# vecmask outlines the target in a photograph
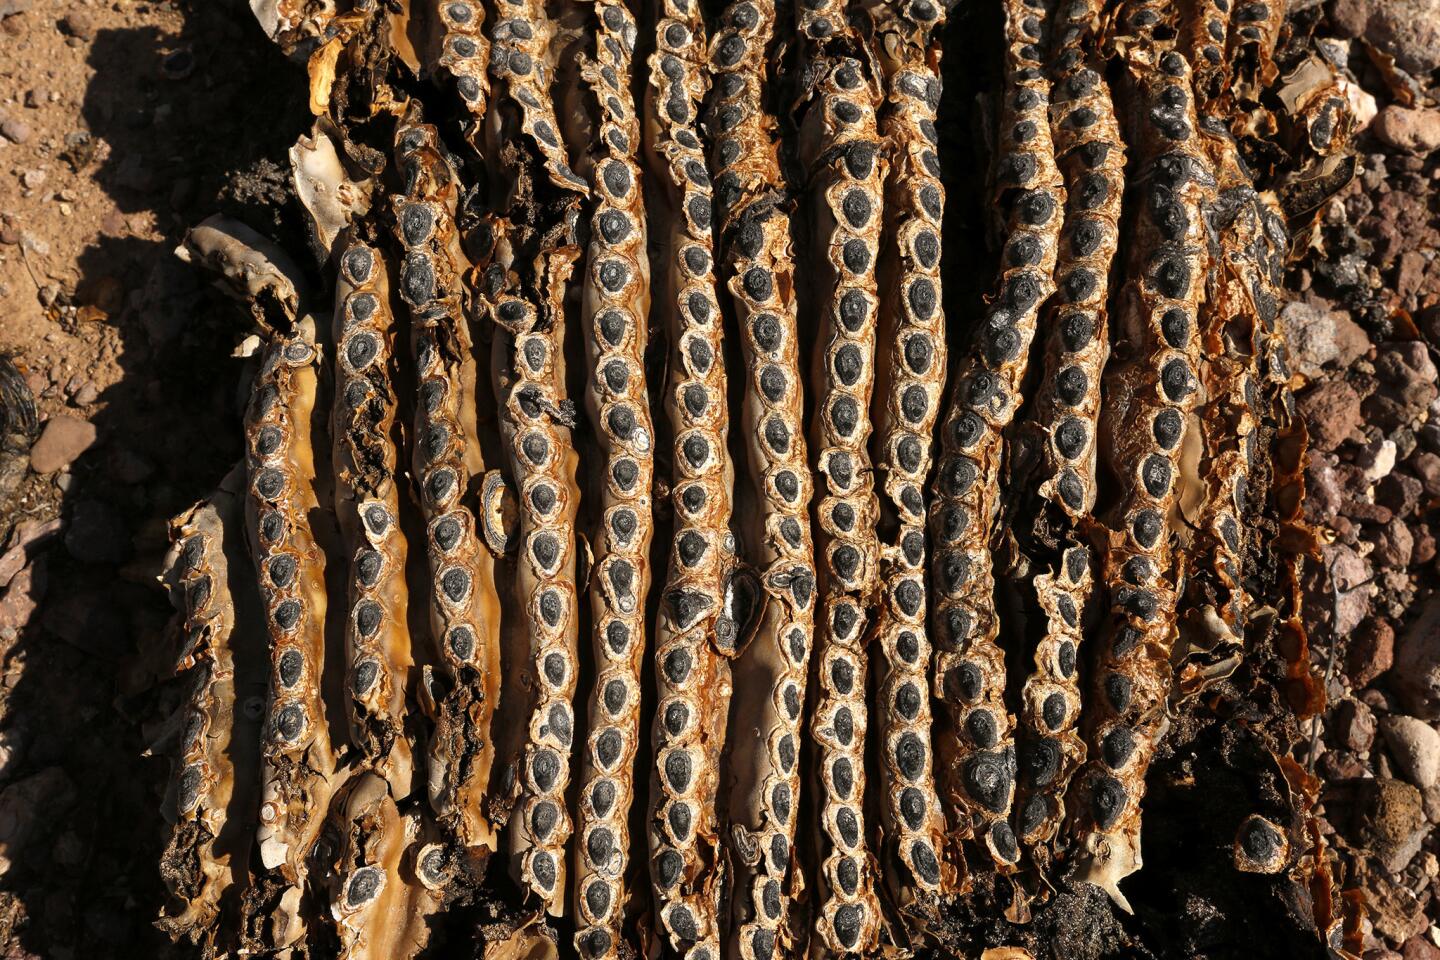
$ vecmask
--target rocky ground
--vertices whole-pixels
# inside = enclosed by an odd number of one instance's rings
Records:
[[[299,247],[293,206],[285,207],[285,151],[305,122],[302,76],[265,43],[239,0],[148,3],[129,0],[0,0],[0,343],[33,393],[42,423],[25,474],[0,515],[0,943],[4,957],[186,956],[151,925],[162,891],[154,866],[166,832],[159,814],[168,765],[146,751],[166,733],[152,723],[174,696],[154,658],[169,612],[154,580],[166,541],[165,520],[209,489],[240,452],[235,386],[239,362],[227,359],[242,321],[171,253],[188,225],[220,209]],[[1311,568],[1307,614],[1317,674],[1325,677],[1329,702],[1302,760],[1324,778],[1324,828],[1368,902],[1367,959],[1440,959],[1440,591],[1440,395],[1435,360],[1440,340],[1440,108],[1440,0],[1338,0],[1294,14],[1324,52],[1346,66],[1359,121],[1360,174],[1323,212],[1292,277],[1293,301],[1285,308],[1300,407],[1312,436],[1307,514],[1322,532],[1323,560]]]

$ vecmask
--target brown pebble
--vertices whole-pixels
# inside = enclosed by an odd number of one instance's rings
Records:
[[[89,421],[67,416],[57,416],[47,422],[41,435],[31,449],[31,467],[36,473],[45,474],[56,472],[68,466],[95,443],[97,436],[96,428]]]

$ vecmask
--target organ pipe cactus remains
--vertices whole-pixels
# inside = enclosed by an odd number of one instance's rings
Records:
[[[1268,119],[1286,20],[1276,1],[998,0],[962,12],[928,0],[735,0],[714,10],[694,0],[256,0],[261,27],[307,68],[315,126],[292,151],[297,196],[310,220],[318,279],[249,227],[216,218],[194,229],[184,251],[247,306],[252,320],[244,460],[208,499],[176,520],[164,579],[175,605],[176,670],[186,678],[162,872],[171,894],[161,925],[214,955],[415,957],[438,948],[478,955],[682,956],[696,960],[905,955],[1010,939],[1044,949],[1029,919],[1057,906],[1056,890],[1098,886],[1122,909],[1174,714],[1212,709],[1197,693],[1242,674],[1258,690],[1282,677],[1294,718],[1313,708],[1296,599],[1309,536],[1299,515],[1305,436],[1293,417],[1280,316],[1288,242],[1278,178],[1345,150],[1344,99],[1322,88],[1288,127]],[[1224,868],[1257,883],[1325,883],[1303,778],[1286,772],[1293,811],[1259,800],[1221,829]],[[993,245],[949,226],[957,210],[995,226]],[[995,50],[999,77],[953,51]],[[1323,936],[1339,930],[1339,909],[1316,901]]]

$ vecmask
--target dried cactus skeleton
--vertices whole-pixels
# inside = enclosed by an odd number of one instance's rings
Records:
[[[1264,519],[1303,543],[1295,498],[1305,436],[1292,425],[1278,313],[1288,241],[1283,214],[1247,154],[1284,17],[1280,3],[996,0],[1004,64],[994,106],[991,194],[999,267],[979,304],[942,285],[942,218],[957,188],[943,151],[941,57],[952,12],[931,0],[736,0],[713,12],[694,0],[356,0],[326,4],[254,0],[257,19],[284,50],[308,61],[316,129],[291,152],[323,283],[246,227],[216,219],[194,230],[185,249],[246,303],[258,326],[242,463],[210,498],[176,521],[165,579],[176,606],[177,670],[189,679],[163,872],[173,895],[162,925],[221,953],[410,957],[453,930],[442,921],[509,883],[506,936],[552,953],[545,916],[559,918],[561,950],[598,958],[663,952],[699,959],[902,954],[946,941],[947,914],[979,891],[1013,891],[1006,918],[1019,923],[1056,883],[1094,883],[1127,909],[1119,883],[1138,868],[1146,782],[1177,705],[1233,673],[1259,643],[1255,524]],[[1234,824],[1236,871],[1268,875],[1315,860],[1304,822],[1257,809]],[[1300,549],[1291,546],[1275,602],[1292,634]],[[1341,150],[1346,123],[1331,117],[1332,137],[1301,130],[1311,154]]]

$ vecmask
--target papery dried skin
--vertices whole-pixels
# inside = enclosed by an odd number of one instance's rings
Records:
[[[1049,88],[1038,48],[1047,11],[1006,0],[1007,77],[1003,93],[996,175],[997,207],[1008,216],[1002,272],[985,315],[976,322],[976,342],[962,360],[942,428],[942,456],[929,519],[936,552],[932,583],[936,601],[933,617],[936,645],[934,693],[945,707],[945,723],[937,740],[942,798],[951,811],[954,836],[982,842],[999,869],[1009,871],[1019,858],[1019,847],[1008,821],[1015,789],[1014,720],[1004,702],[1006,675],[994,597],[991,542],[998,505],[1003,433],[1022,404],[1020,392],[1040,307],[1055,288],[1054,273],[1065,192],[1055,158],[1048,117]],[[912,307],[928,316],[937,306],[933,284],[918,280],[905,293]]]
[[[800,810],[800,734],[816,600],[815,562],[809,519],[812,485],[804,435],[803,400],[789,216],[777,203],[782,182],[773,139],[774,118],[767,113],[768,61],[776,31],[776,11],[770,0],[742,0],[727,7],[711,45],[710,64],[715,89],[709,115],[714,181],[724,235],[725,276],[734,309],[744,371],[742,415],[749,483],[740,533],[746,545],[746,561],[758,572],[761,609],[752,639],[740,649],[734,666],[735,700],[729,715],[740,724],[727,748],[730,861],[737,868],[732,897],[734,915],[727,953],[747,959],[789,949],[790,929],[785,923],[797,879],[791,876],[795,822]]]
[[[932,165],[939,149],[935,124],[941,90],[939,74],[940,7],[886,3],[872,10],[873,49],[878,51],[886,88],[881,127],[891,161],[884,188],[884,218],[874,400],[876,466],[896,524],[893,537],[881,543],[879,561],[882,604],[877,615],[878,726],[881,737],[881,814],[887,839],[880,863],[893,897],[904,907],[955,884],[954,869],[942,864],[945,824],[935,788],[928,674],[932,653],[927,625],[925,495],[932,473],[932,436],[944,390],[948,351],[944,312],[940,304],[943,186]],[[902,293],[917,282],[929,282],[935,291],[936,308],[927,315],[919,314]],[[912,418],[907,397],[929,397],[920,416]]]
[[[1065,178],[1067,202],[1056,270],[1058,293],[1046,309],[1043,363],[1032,411],[1020,433],[1034,462],[1021,484],[1037,491],[1041,500],[1026,537],[1033,543],[1030,564],[1042,570],[1032,581],[1046,630],[1034,649],[1033,666],[1022,693],[1019,793],[1015,814],[1015,829],[1027,847],[1052,840],[1064,819],[1063,793],[1085,756],[1085,748],[1077,730],[1082,704],[1078,668],[1084,617],[1094,589],[1085,527],[1097,497],[1096,433],[1101,403],[1101,384],[1109,349],[1109,279],[1119,243],[1126,154],[1102,65],[1083,52],[1100,9],[1098,3],[1066,3],[1056,23],[1055,94],[1050,116],[1057,156]]]
[[[816,746],[820,857],[815,924],[818,943],[835,952],[869,951],[876,943],[879,917],[864,814],[865,771],[868,604],[879,587],[879,541],[873,536],[879,514],[868,447],[878,301],[876,274],[883,209],[883,187],[887,165],[881,153],[876,116],[879,78],[857,31],[849,25],[844,0],[797,6],[805,87],[796,108],[799,160],[807,178],[807,236],[813,238],[815,274],[807,282],[820,314],[819,336],[813,355],[812,383],[816,396],[810,434],[816,473],[823,483],[815,510],[817,575],[820,597],[816,641],[817,666],[809,733]],[[760,390],[774,390],[777,371],[761,368]]]
[[[427,673],[421,677],[436,727],[430,745],[427,792],[431,808],[460,847],[496,849],[496,825],[491,814],[490,780],[495,757],[493,721],[500,689],[499,635],[501,619],[492,557],[480,540],[477,517],[461,499],[485,466],[476,445],[474,367],[471,336],[462,306],[464,255],[460,253],[453,219],[458,190],[454,171],[439,150],[434,128],[411,119],[396,129],[396,158],[410,191],[390,198],[403,255],[396,289],[410,312],[410,357],[415,367],[414,439],[411,464],[425,526],[430,631],[443,684]]]
[[[412,960],[429,942],[431,917],[441,906],[441,895],[415,880],[417,853],[421,848],[422,828],[418,814],[400,815],[387,781],[367,772],[351,780],[336,801],[336,815],[330,826],[335,862],[330,865],[329,912],[340,937],[339,957],[345,960]]]
[[[271,670],[269,699],[263,734],[261,801],[257,837],[264,870],[254,908],[261,912],[275,948],[284,948],[304,935],[306,922],[296,910],[307,879],[309,851],[321,828],[337,776],[337,760],[331,740],[321,686],[326,657],[325,623],[327,604],[325,561],[310,522],[321,514],[316,494],[316,463],[311,443],[320,358],[308,330],[293,337],[276,337],[265,350],[246,414],[247,519],[269,635]]]
[[[1232,65],[1233,74],[1240,82],[1247,97],[1257,99],[1260,90],[1271,85],[1278,76],[1278,69],[1272,59],[1280,31],[1285,21],[1287,0],[1232,0],[1235,4],[1228,39],[1227,59]]]
[[[260,723],[267,673],[266,642],[245,544],[240,504],[231,486],[243,485],[243,476],[238,470],[222,488],[173,522],[164,578],[182,622],[182,665],[193,673],[175,772],[173,833],[161,861],[161,873],[174,900],[158,923],[173,936],[203,940],[214,950],[218,938],[228,950],[227,931],[217,926],[218,920],[230,925],[249,882],[248,862],[254,840],[253,820],[232,812],[254,810],[258,804]]]
[[[692,942],[696,953],[719,957],[716,897],[720,876],[712,870],[721,857],[716,800],[732,680],[726,654],[733,651],[735,626],[725,601],[727,581],[735,563],[731,521],[734,469],[728,450],[729,415],[721,314],[716,291],[711,185],[698,132],[699,109],[707,88],[705,24],[695,0],[667,0],[658,10],[645,106],[646,144],[651,169],[662,186],[659,205],[669,232],[659,240],[668,254],[656,279],[655,294],[670,346],[665,405],[673,436],[671,488],[674,522],[667,574],[655,623],[655,679],[658,696],[652,732],[655,759],[648,824],[648,846],[655,907],[668,942],[679,949]],[[682,790],[666,765],[684,762],[690,779]]]
[[[1129,907],[1117,883],[1140,867],[1140,807],[1146,771],[1164,729],[1171,679],[1170,654],[1176,634],[1176,585],[1183,572],[1184,555],[1172,549],[1181,476],[1178,464],[1191,412],[1201,398],[1197,370],[1203,352],[1197,323],[1209,262],[1203,214],[1215,187],[1214,173],[1201,147],[1188,63],[1180,53],[1144,40],[1131,52],[1128,80],[1132,109],[1126,123],[1145,202],[1130,244],[1127,279],[1120,292],[1112,341],[1127,344],[1128,358],[1107,368],[1102,449],[1119,487],[1113,508],[1103,519],[1109,537],[1102,563],[1108,606],[1088,704],[1095,704],[1086,721],[1087,764],[1071,787],[1076,796],[1069,804],[1077,847],[1075,877],[1101,886],[1121,907]],[[1158,2],[1131,11],[1130,18],[1158,6]]]
[[[346,620],[347,681],[352,737],[369,764],[383,773],[397,798],[409,795],[414,766],[404,725],[407,678],[414,662],[407,619],[408,588],[405,580],[407,545],[400,523],[400,496],[396,484],[396,395],[393,374],[396,332],[392,312],[388,268],[377,250],[355,241],[340,251],[333,338],[336,345],[336,383],[331,425],[337,486],[335,508],[350,559],[349,611]]]
[[[590,601],[596,671],[580,773],[575,890],[576,946],[585,957],[605,957],[618,950],[627,904],[625,877],[630,848],[629,820],[635,792],[635,759],[642,734],[640,718],[654,504],[650,500],[656,450],[643,354],[649,339],[650,263],[646,249],[647,225],[637,155],[640,145],[640,127],[629,90],[637,31],[631,15],[619,0],[598,0],[580,5],[593,11],[593,62],[586,62],[580,73],[599,120],[599,131],[588,158],[594,202],[580,318],[587,356],[587,407],[603,460],[599,520],[591,540],[594,556],[590,576]],[[616,469],[636,469],[635,481],[624,488],[612,479]]]
[[[1194,88],[1198,102],[1203,105],[1212,102],[1224,94],[1229,83],[1232,63],[1227,49],[1233,27],[1230,20],[1236,11],[1236,0],[1185,0],[1181,5],[1183,12],[1178,46],[1191,62],[1194,78]],[[1280,0],[1266,0],[1277,4]]]
[[[581,199],[590,193],[588,184],[569,167],[551,89],[553,25],[538,0],[509,6],[492,29],[492,75],[497,79],[486,139],[497,157],[508,150],[509,208],[501,211],[507,272],[486,305],[497,325],[494,365],[496,396],[511,477],[517,492],[520,515],[513,599],[523,610],[528,625],[530,708],[516,774],[518,795],[510,822],[511,871],[553,916],[565,912],[567,845],[573,827],[565,805],[575,734],[573,702],[579,665],[575,519],[580,493],[575,478],[578,459],[571,437],[573,406],[566,397],[565,355],[566,297],[580,252],[573,236]],[[625,494],[638,485],[638,463],[612,469],[609,478]],[[644,571],[636,571],[626,590],[637,590]]]

